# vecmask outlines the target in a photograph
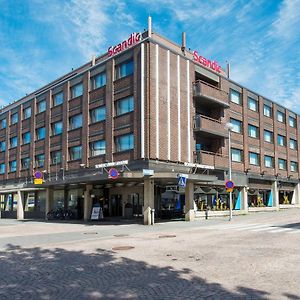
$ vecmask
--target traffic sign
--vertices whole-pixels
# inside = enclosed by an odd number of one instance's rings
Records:
[[[226,192],[230,193],[231,192],[233,191],[233,188],[226,188]]]
[[[182,187],[186,187],[186,183],[187,177],[186,177],[181,174],[179,174],[178,177],[178,186]]]
[[[43,179],[40,178],[40,179],[35,178],[34,180],[34,184],[43,184]]]
[[[117,179],[119,177],[119,173],[117,169],[113,168],[112,167],[109,171],[109,173],[108,173],[110,178],[113,179]]]
[[[235,186],[233,181],[229,180],[228,179],[225,183],[226,190],[227,189],[233,189],[234,187]]]
[[[39,171],[35,171],[34,174],[34,179],[42,179],[43,177],[43,173]]]

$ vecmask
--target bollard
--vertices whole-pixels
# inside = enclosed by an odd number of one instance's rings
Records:
[[[205,219],[208,219],[208,213],[209,209],[210,208],[206,207],[205,214]]]
[[[154,225],[155,220],[154,219],[155,209],[151,209],[151,225]]]

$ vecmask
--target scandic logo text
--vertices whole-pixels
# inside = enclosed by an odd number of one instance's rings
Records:
[[[202,56],[198,55],[198,53],[199,52],[195,51],[193,53],[194,60],[200,64],[201,64],[206,67],[208,67],[219,73],[221,72],[221,68],[217,62],[209,60]]]
[[[137,43],[141,40],[141,34],[139,33],[132,33],[129,38],[121,43],[117,44],[119,45],[109,47],[108,50],[108,56],[110,57],[119,53],[129,48]]]

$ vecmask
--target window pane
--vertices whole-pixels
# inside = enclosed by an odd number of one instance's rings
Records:
[[[278,143],[278,145],[283,146],[285,146],[285,137],[281,135],[278,135],[277,141]]]
[[[11,124],[16,124],[18,121],[18,113],[14,113],[16,114],[12,114],[11,117]]]
[[[254,111],[258,111],[258,101],[252,98],[248,97],[248,107],[249,109]]]
[[[253,165],[258,165],[259,163],[259,155],[256,153],[254,153],[250,152],[249,155],[249,163]]]
[[[4,152],[6,149],[6,142],[5,141],[1,141],[0,144],[0,152]]]
[[[267,143],[268,142],[272,143],[273,141],[273,133],[269,131],[265,130],[264,131],[264,139]]]
[[[296,119],[293,117],[289,116],[289,123],[290,127],[296,127]]]
[[[55,106],[59,105],[63,103],[63,92],[61,92],[59,93],[54,95],[53,98],[53,106]]]
[[[2,129],[6,128],[7,124],[6,118],[4,119],[2,119],[1,122],[1,127]]]
[[[273,166],[273,157],[269,156],[265,156],[265,167],[272,168]]]
[[[41,127],[37,129],[36,132],[36,136],[37,140],[45,139],[45,127]]]
[[[277,111],[277,120],[280,122],[284,122],[285,120],[284,121],[285,117],[284,119],[284,113],[283,113],[279,111]]]
[[[82,147],[80,146],[74,146],[76,147],[71,147],[69,151],[70,156],[70,160],[77,160],[82,158]]]
[[[47,101],[43,100],[37,103],[37,109],[38,113],[44,112],[46,109],[46,102]]]
[[[23,134],[23,144],[27,144],[30,143],[31,139],[31,137],[30,132],[27,132]]]
[[[105,140],[99,140],[101,141],[97,141],[90,143],[91,156],[94,156],[101,155],[105,154],[106,147]]]
[[[82,127],[82,115],[80,114],[75,116],[74,116],[69,119],[70,125],[70,130],[71,130]]]
[[[298,171],[298,163],[293,161],[291,161],[291,171],[296,172]]]
[[[297,148],[297,141],[293,139],[290,139],[290,149],[296,150]]]
[[[57,122],[56,122],[52,124],[52,133],[53,137],[55,135],[61,134],[63,129],[63,125],[61,121]]]
[[[116,109],[117,113],[117,116],[130,112],[134,110],[134,100],[133,96],[131,96],[117,101],[117,105]]]
[[[258,138],[258,127],[252,125],[248,125],[248,133],[249,137],[256,138]]]
[[[237,104],[241,104],[241,94],[237,91],[230,89],[230,101],[235,103]]]
[[[271,117],[272,115],[272,108],[269,106],[268,105],[264,105],[264,115],[268,117]]]
[[[5,164],[3,163],[1,164],[0,165],[0,174],[5,174]]]
[[[104,107],[98,107],[98,108],[91,110],[90,115],[91,119],[91,123],[93,123],[105,120],[106,116],[106,108]]]
[[[104,72],[102,73],[101,73],[93,77],[91,81],[92,81],[92,88],[94,89],[99,88],[105,85],[106,85],[106,73]]]
[[[242,152],[241,150],[232,148],[231,151],[231,155],[232,161],[239,162],[243,161],[242,160]]]
[[[51,157],[51,163],[53,164],[57,164],[61,163],[61,159],[62,157],[61,151],[53,151],[53,153],[52,151],[50,155]]]
[[[30,165],[30,159],[28,156],[27,158],[23,158],[21,161],[21,166],[23,170],[29,169]]]
[[[17,161],[15,160],[10,162],[9,161],[10,172],[16,172],[17,168]]]
[[[116,66],[115,71],[116,69],[116,79],[119,79],[129,75],[133,74],[134,68],[133,60],[131,60],[126,62],[125,62]]]
[[[26,107],[28,108],[25,108],[23,112],[24,116],[24,119],[30,118],[31,116],[31,107]]]
[[[131,134],[122,136],[116,138],[116,147],[118,152],[121,151],[129,150],[134,148],[134,139],[133,134]]]
[[[278,159],[278,168],[281,170],[286,170],[286,160],[282,159]]]
[[[36,167],[44,167],[45,155],[43,154],[38,154],[40,155],[36,155],[35,159],[36,163]]]
[[[12,137],[10,140],[10,147],[12,148],[17,147],[18,141],[17,142],[17,137]]]
[[[81,96],[83,93],[83,84],[81,83],[79,84],[78,84],[74,86],[71,88],[71,92],[72,98],[75,98]]]

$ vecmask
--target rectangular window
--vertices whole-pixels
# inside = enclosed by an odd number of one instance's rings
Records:
[[[286,144],[286,137],[278,134],[277,139],[277,141],[278,145],[283,146],[287,145]]]
[[[277,111],[277,120],[280,122],[284,123],[285,121],[285,114],[283,112],[279,111]]]
[[[265,155],[264,158],[264,163],[265,167],[269,168],[273,168],[274,166],[274,158],[270,156]]]
[[[78,115],[73,116],[69,118],[69,130],[77,129],[78,128],[82,127],[82,114],[78,114]]]
[[[295,150],[297,149],[297,141],[293,139],[290,139],[290,141],[289,145],[290,149]]]
[[[45,139],[45,127],[39,127],[41,128],[37,128],[36,131],[36,140],[40,140]]]
[[[134,65],[133,60],[129,60],[131,61],[127,61],[120,64],[115,67],[115,78],[116,80],[127,76],[133,74],[134,70]]]
[[[254,165],[259,165],[259,154],[251,152],[249,152],[249,164]]]
[[[35,158],[36,167],[44,167],[45,159],[45,155],[43,154],[38,154],[40,155],[36,155]]]
[[[289,126],[295,128],[296,126],[296,118],[295,118],[291,116],[289,116]]]
[[[41,100],[43,101],[39,101],[37,104],[37,113],[40,113],[46,111],[46,100]]]
[[[134,149],[134,138],[133,134],[130,134],[126,135],[120,136],[116,138],[116,148],[117,152],[129,150]]]
[[[21,166],[22,170],[26,170],[29,169],[30,165],[30,158],[28,157],[24,158],[22,158],[21,161]]]
[[[272,115],[272,107],[268,106],[269,105],[264,104],[264,116],[270,117],[271,119]]]
[[[281,170],[286,170],[286,161],[287,160],[283,159],[278,158],[278,168]]]
[[[15,159],[14,161],[10,161],[9,164],[9,171],[12,172],[16,172],[17,168],[17,162]]]
[[[50,154],[51,160],[51,164],[60,164],[62,161],[62,153],[59,149],[58,151],[52,151]]]
[[[242,150],[239,149],[231,148],[231,158],[233,162],[242,162]]]
[[[7,127],[7,123],[6,118],[4,120],[3,118],[0,122],[1,129],[5,129]]]
[[[293,172],[298,172],[298,163],[294,161],[291,161],[290,170]]]
[[[241,95],[238,91],[231,89],[230,90],[230,101],[237,104],[241,105]]]
[[[126,113],[130,112],[134,110],[134,100],[133,96],[128,96],[130,97],[127,97],[117,101],[116,104],[116,115],[119,116]]]
[[[250,97],[248,97],[248,108],[253,111],[256,111],[257,113],[258,109],[258,101]]]
[[[10,139],[10,148],[14,148],[17,147],[18,143],[17,137],[16,136],[11,138]]]
[[[23,115],[24,119],[30,118],[31,116],[31,107],[28,107],[23,110]]]
[[[264,141],[266,142],[273,143],[273,132],[266,130],[264,130]]]
[[[6,163],[1,163],[0,166],[0,174],[5,174],[5,169],[6,171],[5,164]]]
[[[11,115],[11,123],[12,125],[17,123],[18,121],[18,113],[15,113]]]
[[[91,85],[92,89],[96,89],[102,87],[106,85],[106,73],[104,72],[101,73],[96,75],[91,78]]]
[[[30,132],[27,132],[22,135],[22,139],[23,145],[28,144],[29,144],[31,140],[31,136]]]
[[[72,87],[71,88],[71,97],[74,98],[81,96],[83,93],[83,85],[84,84],[81,83],[77,84]]]
[[[63,123],[60,121],[53,123],[51,125],[52,136],[59,135],[57,134],[62,134],[63,128]]]
[[[101,106],[103,107],[99,107],[92,110],[90,112],[91,123],[94,123],[99,122],[105,120],[106,116],[106,110],[105,106]]]
[[[254,138],[259,138],[259,131],[258,127],[257,127],[253,125],[249,124],[248,127],[248,136]]]
[[[53,96],[53,106],[61,105],[62,104],[64,99],[63,99],[64,97],[63,92],[59,92],[61,93],[58,93],[54,95]]]
[[[82,158],[82,146],[77,146],[69,148],[69,152],[70,160],[78,160]]]
[[[0,144],[0,152],[2,152],[6,151],[6,142],[5,141],[1,141]]]
[[[98,140],[100,141],[91,142],[90,145],[90,150],[91,156],[104,155],[106,152],[106,145],[105,140]]]

